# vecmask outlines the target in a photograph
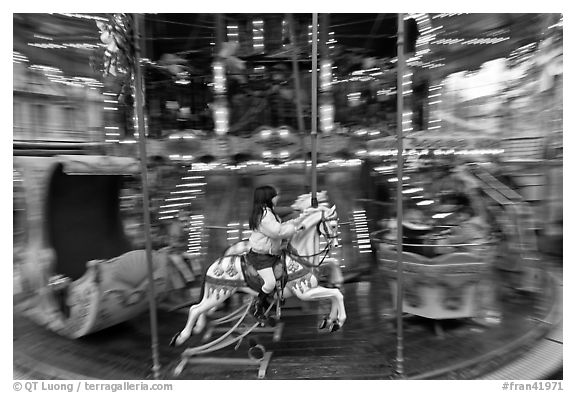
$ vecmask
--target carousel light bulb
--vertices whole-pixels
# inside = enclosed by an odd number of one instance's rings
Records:
[[[213,64],[214,86],[214,90],[216,94],[226,94],[225,75],[225,71],[223,63],[218,61]]]
[[[325,104],[320,106],[320,116],[321,130],[324,132],[331,132],[334,127],[334,107],[330,104]]]
[[[320,81],[321,91],[325,92],[330,90],[332,82],[332,65],[331,61],[326,60],[322,60],[320,68]]]

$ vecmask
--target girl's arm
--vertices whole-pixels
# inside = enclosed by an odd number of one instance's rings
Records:
[[[297,227],[294,221],[298,219],[293,220],[283,223],[279,223],[273,215],[267,209],[263,215],[259,227],[260,232],[269,237],[275,239],[282,239],[289,238],[297,231]]]
[[[303,212],[299,214],[299,216],[294,218],[290,220],[285,221],[284,223],[292,223],[298,228],[304,219],[305,219],[309,216],[314,212],[317,210],[310,207]]]

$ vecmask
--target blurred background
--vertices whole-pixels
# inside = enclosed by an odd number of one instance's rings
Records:
[[[229,246],[249,236],[248,219],[253,189],[271,183],[281,191],[280,207],[288,209],[299,196],[311,192],[311,164],[312,14],[139,14],[13,14],[13,226],[15,294],[29,300],[47,287],[60,295],[53,314],[31,317],[65,336],[85,335],[65,322],[74,314],[66,305],[67,289],[90,271],[87,261],[108,260],[145,247],[142,178],[137,162],[146,160],[152,248],[170,254],[167,275],[174,301],[187,301],[199,287],[201,272]],[[520,291],[542,293],[541,270],[550,267],[561,270],[563,229],[563,14],[507,13],[404,13],[404,62],[399,68],[397,48],[398,14],[318,14],[318,188],[339,211],[341,247],[330,252],[341,273],[324,272],[325,281],[337,285],[364,281],[384,270],[397,208],[397,187],[403,187],[403,207],[423,213],[410,222],[444,230],[460,223],[440,221],[454,211],[462,194],[489,229],[483,240],[498,244],[489,268],[507,272],[506,285]],[[147,157],[140,157],[136,98],[142,97]],[[404,175],[397,178],[397,131],[403,132]],[[403,76],[402,124],[398,124],[397,73]],[[139,48],[141,80],[137,83],[135,43]],[[39,253],[51,250],[39,270]],[[433,239],[445,238],[436,230]]]

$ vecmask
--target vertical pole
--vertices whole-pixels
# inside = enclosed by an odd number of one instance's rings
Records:
[[[216,135],[218,155],[231,155],[231,147],[227,142],[226,135],[229,130],[229,116],[228,105],[226,97],[226,65],[224,60],[220,56],[224,41],[225,33],[224,14],[216,14],[216,51],[213,64],[214,80],[214,96],[213,107],[214,129]]]
[[[140,66],[140,39],[139,24],[140,18],[138,14],[133,14],[135,55],[134,61],[135,65],[135,96],[137,115],[139,138],[139,145],[143,199],[144,228],[146,244],[146,254],[149,288],[149,300],[151,331],[151,344],[153,360],[153,375],[154,379],[159,379],[160,369],[158,350],[157,321],[155,298],[155,290],[153,274],[152,254],[150,230],[149,197],[147,178],[147,165],[146,142],[143,107],[144,107],[142,84],[142,78]]]
[[[326,13],[322,13],[320,16],[320,38],[319,42],[320,60],[320,88],[319,119],[320,129],[326,136],[334,130],[334,107],[331,94],[332,72],[332,63],[330,58],[328,45],[329,37],[330,14]]]
[[[402,224],[403,218],[403,202],[402,191],[403,181],[402,182],[403,173],[403,88],[405,60],[404,55],[404,22],[403,13],[398,13],[398,20],[397,49],[397,142],[397,206],[397,294],[396,298],[397,302],[396,306],[397,328],[397,347],[396,370],[401,376],[404,374],[403,359],[403,323],[402,319],[403,309],[403,265],[402,258],[403,246],[402,248],[403,236]]]
[[[300,78],[299,73],[298,61],[297,57],[299,53],[298,49],[298,45],[296,37],[296,29],[294,19],[292,14],[287,14],[287,18],[288,26],[292,48],[291,53],[294,84],[294,98],[296,106],[298,129],[300,137],[302,154],[303,154],[303,161],[305,178],[308,178],[307,173],[307,159],[304,136],[304,120],[302,112],[302,104],[300,100],[301,94]]]
[[[321,59],[324,60],[329,60],[328,46],[327,42],[329,38],[329,34],[330,14],[325,13],[320,15],[320,42],[319,40],[320,50],[319,48]]]
[[[298,50],[297,51],[298,46],[296,38],[294,19],[292,14],[288,14],[288,24],[290,35],[290,41],[292,45],[292,55],[293,75],[295,87],[295,100],[297,112],[298,129],[301,134],[304,132],[304,121],[302,111],[302,104],[300,100],[301,87],[300,84],[299,70],[297,58]]]
[[[312,92],[311,113],[311,142],[312,166],[311,179],[312,183],[311,194],[311,203],[312,207],[318,207],[317,192],[317,177],[316,173],[317,159],[317,80],[318,34],[318,14],[313,12],[312,17],[312,61],[311,88]]]
[[[216,20],[216,33],[215,46],[216,54],[218,54],[222,48],[222,44],[224,41],[225,33],[224,28],[225,30],[224,21],[224,14],[215,14]]]

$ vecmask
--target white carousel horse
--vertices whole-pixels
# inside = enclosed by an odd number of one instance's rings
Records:
[[[331,286],[339,288],[342,286],[344,279],[340,265],[338,260],[334,258],[328,257],[323,260],[323,265],[328,271],[328,281]],[[307,193],[299,196],[290,207],[297,211],[304,211],[311,207],[311,193]],[[318,191],[316,195],[319,205],[328,206],[328,194],[326,190]]]
[[[345,323],[346,315],[343,296],[339,289],[319,286],[318,281],[312,270],[314,266],[312,262],[314,257],[327,253],[331,247],[337,245],[337,230],[338,224],[335,206],[328,208],[324,206],[320,206],[301,223],[304,229],[293,235],[289,242],[290,246],[286,253],[286,267],[288,278],[282,294],[286,298],[294,295],[302,301],[309,301],[327,299],[331,300],[331,308],[329,316],[322,322],[320,328],[328,327],[332,332],[338,329]],[[187,322],[183,330],[176,334],[170,344],[175,345],[182,345],[191,335],[200,333],[206,325],[206,312],[219,305],[238,290],[249,293],[255,296],[256,292],[247,286],[241,264],[241,255],[228,255],[220,258],[211,264],[204,278],[203,296],[201,302],[190,307]],[[324,236],[326,240],[326,247],[321,251],[319,244],[320,236]]]

